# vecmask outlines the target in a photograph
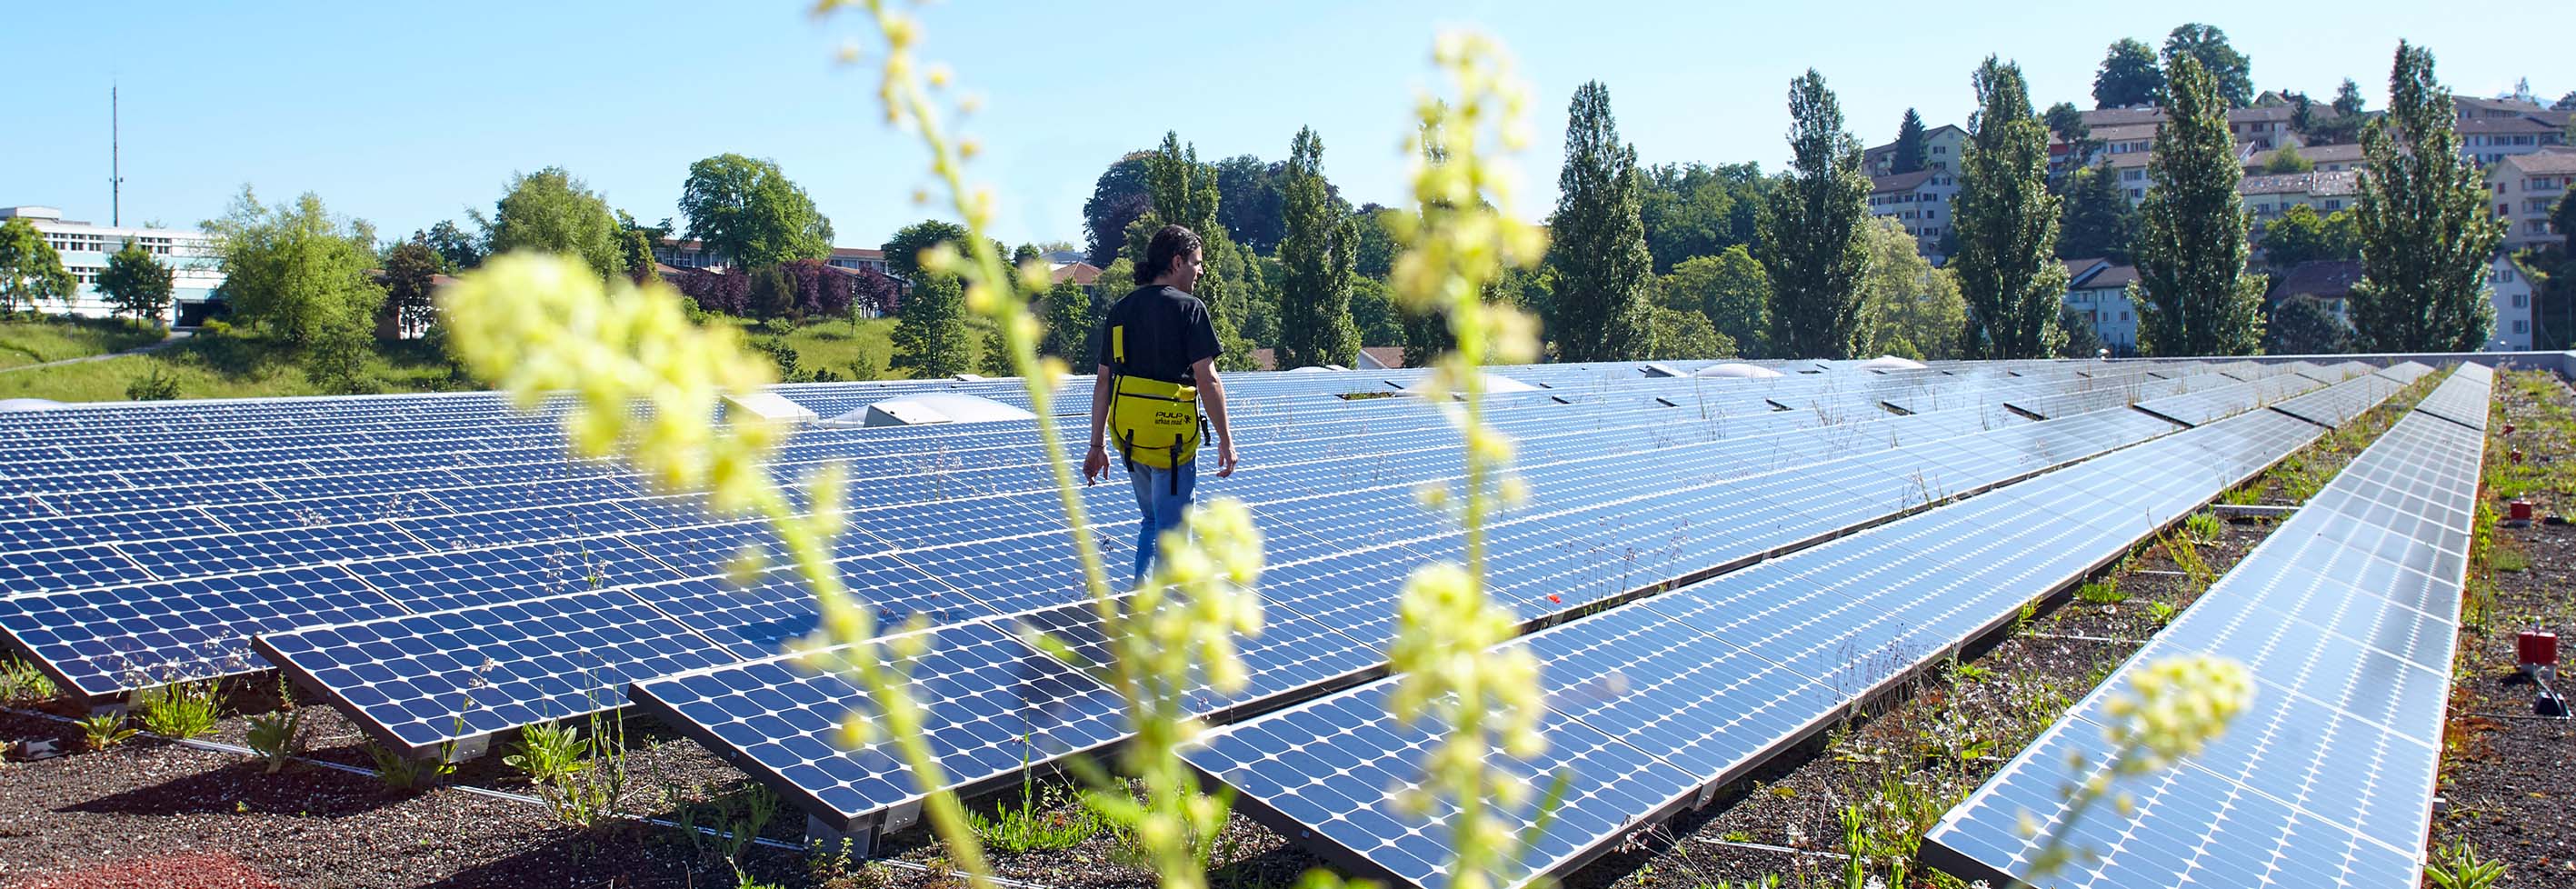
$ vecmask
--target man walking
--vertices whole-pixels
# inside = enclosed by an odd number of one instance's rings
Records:
[[[1230,476],[1236,467],[1223,389],[1212,364],[1222,352],[1204,303],[1189,293],[1202,272],[1202,239],[1188,228],[1170,224],[1155,233],[1134,273],[1139,287],[1113,304],[1095,337],[1096,375],[1090,419],[1090,444],[1083,468],[1087,485],[1108,474],[1111,446],[1130,475],[1142,519],[1135,547],[1133,577],[1141,580],[1152,563],[1159,534],[1181,524],[1192,499],[1196,475],[1195,455],[1203,436],[1197,408],[1203,403],[1218,440],[1218,478]]]

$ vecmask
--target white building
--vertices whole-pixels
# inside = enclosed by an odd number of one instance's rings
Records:
[[[64,220],[60,209],[43,206],[0,207],[0,219],[23,219],[30,223],[59,254],[62,264],[78,283],[70,305],[48,304],[39,309],[92,317],[108,317],[113,309],[95,287],[110,258],[131,239],[173,270],[172,307],[162,318],[163,322],[196,321],[206,310],[214,290],[224,282],[210,236],[199,232],[167,229],[107,226],[76,220]]]
[[[682,269],[709,268],[720,269],[732,266],[731,258],[718,251],[708,248],[701,241],[664,238],[654,243],[653,252],[656,262]],[[873,271],[877,273],[891,275],[882,250],[869,248],[833,247],[824,259],[826,265],[837,268]]]
[[[2564,146],[2572,112],[2551,110],[2534,103],[2513,99],[2485,99],[2463,96],[2453,96],[2458,115],[2457,127],[2462,139],[2462,154],[2482,165],[2492,165],[2508,157],[2539,152],[2553,146]]]
[[[1959,191],[1957,174],[1947,169],[1929,168],[1910,173],[1873,177],[1871,193],[1866,202],[1872,216],[1888,217],[1900,221],[1908,234],[1917,237],[1918,253],[1937,264],[1945,258],[1939,248],[1940,239],[1953,223],[1953,205]]]
[[[2136,267],[2115,264],[2103,259],[2062,260],[2069,273],[2069,288],[2064,302],[2082,322],[2091,324],[2098,338],[2116,357],[2137,355],[2138,321],[2135,308],[2127,296],[2127,288],[2139,279]]]
[[[2518,249],[2563,241],[2568,233],[2553,231],[2549,218],[2556,205],[2576,189],[2576,147],[2554,146],[2537,152],[2505,156],[2487,167],[2487,183],[2496,214],[2511,224],[2504,243],[2507,249]]]
[[[2538,320],[2534,307],[2533,289],[2529,278],[2518,269],[2508,253],[2500,251],[2491,262],[2489,277],[2490,298],[2495,310],[2495,320],[2485,351],[2526,351],[2533,348]]]
[[[1961,127],[1947,124],[1925,130],[1925,169],[1956,172],[1963,157],[1968,134]],[[1873,177],[1892,175],[1896,144],[1892,142],[1866,149],[1864,153],[1864,167]]]
[[[2322,216],[2342,210],[2359,202],[2359,173],[2351,171],[2320,172],[2242,177],[2238,186],[2240,198],[2253,219],[2248,239],[2260,243],[2265,226],[2295,206],[2307,206]]]

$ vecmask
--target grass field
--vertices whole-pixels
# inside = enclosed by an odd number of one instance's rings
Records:
[[[126,401],[128,385],[155,372],[177,382],[179,398],[233,398],[323,394],[307,378],[293,354],[261,334],[236,332],[228,334],[202,333],[174,346],[153,353],[0,374],[0,398],[39,398],[65,402]],[[445,361],[422,342],[377,342],[377,354],[369,360],[370,373],[382,392],[432,391],[449,388]]]
[[[293,354],[262,334],[242,328],[226,334],[203,333],[159,352],[62,366],[5,371],[9,367],[117,351],[159,340],[159,332],[129,328],[120,331],[111,322],[51,320],[0,324],[0,398],[38,398],[65,402],[126,401],[129,384],[156,372],[177,382],[179,398],[227,398],[319,395]],[[827,369],[847,380],[886,377],[893,319],[863,319],[855,327],[847,320],[818,321],[800,327],[785,339],[798,353],[799,366],[807,370]],[[382,392],[436,391],[481,386],[451,381],[443,358],[421,341],[378,342],[368,369]],[[746,336],[763,337],[756,324],[744,321]]]
[[[109,320],[45,316],[37,319],[0,321],[0,369],[4,369],[120,351],[156,342],[165,336],[161,329],[138,326],[130,320]]]

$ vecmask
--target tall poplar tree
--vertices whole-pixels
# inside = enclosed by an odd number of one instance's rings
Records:
[[[1350,310],[1349,296],[1359,235],[1358,224],[1333,201],[1321,170],[1322,142],[1310,128],[1302,128],[1292,141],[1290,157],[1280,176],[1285,233],[1276,252],[1284,273],[1281,285],[1276,366],[1281,369],[1329,364],[1354,365],[1361,340]]]
[[[1204,270],[1192,293],[1206,304],[1223,353],[1216,363],[1225,370],[1254,370],[1253,345],[1241,334],[1248,322],[1249,300],[1241,277],[1245,259],[1218,219],[1220,197],[1214,171],[1197,160],[1194,146],[1182,146],[1175,132],[1168,132],[1160,147],[1146,159],[1146,177],[1153,208],[1129,227],[1132,258],[1142,260],[1142,241],[1165,224],[1180,224],[1201,236]]]
[[[1959,347],[1970,358],[2029,359],[2053,355],[2065,336],[2056,324],[2066,291],[2068,271],[2053,258],[2059,235],[2060,199],[2047,189],[2049,131],[2034,115],[2019,66],[1989,56],[1971,78],[1980,102],[1965,151],[1953,219],[1958,249],[1949,263],[1968,305]]]
[[[1652,343],[1645,310],[1653,282],[1653,259],[1646,243],[1641,211],[1641,183],[1633,147],[1620,144],[1606,86],[1594,80],[1579,87],[1571,103],[1557,208],[1551,220],[1549,263],[1558,271],[1560,286],[1549,308],[1549,337],[1556,345],[1558,359],[1565,361],[1614,361],[1640,358]]]
[[[1891,153],[1889,174],[1893,175],[1919,171],[1926,166],[1928,150],[1925,139],[1925,128],[1917,110],[1909,107],[1904,114]]]
[[[2461,153],[2450,93],[2435,80],[2432,53],[2400,41],[2390,76],[2391,94],[2389,112],[2363,129],[2365,163],[2357,218],[2365,278],[2354,287],[2348,303],[2360,348],[2366,351],[2472,351],[2483,347],[2495,321],[2484,277],[2509,223],[2489,215],[2482,175]]]
[[[1859,283],[1869,261],[1864,228],[1869,179],[1863,172],[1860,145],[1847,131],[1837,99],[1818,72],[1811,69],[1791,83],[1788,103],[1794,123],[1788,140],[1793,152],[1789,177],[1767,194],[1759,221],[1759,257],[1770,277],[1771,352],[1780,358],[1841,358],[1850,356],[1862,342]]]
[[[2250,217],[2236,190],[2242,174],[2225,118],[2227,106],[2214,78],[2190,55],[2176,55],[2169,60],[2167,120],[2158,132],[2149,166],[2150,189],[2140,209],[2133,251],[2140,278],[2128,296],[2139,313],[2139,346],[2150,355],[2174,356],[2253,354],[2263,334],[2262,298],[2264,278],[2245,272],[2250,249],[2246,238]]]

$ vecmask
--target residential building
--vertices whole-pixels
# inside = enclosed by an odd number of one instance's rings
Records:
[[[1076,260],[1069,262],[1054,264],[1051,271],[1052,280],[1057,283],[1071,282],[1084,287],[1090,287],[1097,283],[1103,270],[1084,261]]]
[[[2508,250],[2564,241],[2566,233],[2553,230],[2549,218],[2556,205],[2576,189],[2576,147],[2554,146],[2541,151],[2505,156],[2486,168],[2487,184],[2496,215],[2511,222],[2504,244]]]
[[[2116,356],[2126,357],[2137,354],[2138,319],[2126,290],[2139,279],[2135,266],[2115,264],[2103,259],[2061,260],[2068,271],[2070,284],[2064,301],[2078,319],[2091,325],[2100,341]]]
[[[730,267],[732,259],[696,240],[662,238],[654,244],[653,252],[656,262],[683,269],[707,268],[717,269]],[[892,276],[881,249],[833,247],[824,259],[825,264],[832,267],[855,270],[867,270]]]
[[[1871,215],[1899,219],[1908,234],[1917,237],[1918,253],[1937,264],[1945,258],[1938,247],[1941,237],[1953,223],[1952,208],[1959,190],[1957,174],[1945,169],[1928,168],[1911,173],[1874,177],[1867,205]]]
[[[2490,299],[2495,311],[2495,320],[2485,351],[2526,351],[2533,349],[2537,334],[2538,315],[2534,309],[2533,286],[2528,276],[2518,269],[2508,252],[2500,251],[2491,261],[2488,279]]]
[[[1925,169],[1956,172],[1963,156],[1968,134],[1961,127],[1945,124],[1925,131]],[[1896,145],[1892,142],[1864,150],[1864,168],[1874,177],[1891,175]]]
[[[2308,206],[2321,215],[2333,213],[2358,202],[2360,173],[2347,171],[2254,176],[2241,178],[2238,189],[2241,199],[2254,218],[2248,237],[2259,242],[2264,227],[2294,206]]]
[[[2358,143],[2311,145],[2289,149],[2310,163],[2314,172],[2341,172],[2362,170],[2365,165],[2362,149]],[[2258,150],[2245,159],[2244,168],[2246,175],[2262,175],[2276,155],[2283,149]]]
[[[2455,107],[2458,111],[2457,127],[2462,138],[2462,154],[2482,165],[2492,165],[2507,157],[2538,152],[2552,146],[2565,146],[2571,118],[2576,112],[2550,110],[2537,104],[2516,99],[2485,99],[2463,96],[2453,96]]]
[[[2354,287],[2365,276],[2361,262],[2346,260],[2313,260],[2298,264],[2285,273],[2267,296],[2267,302],[2274,304],[2295,296],[2306,296],[2314,299],[2330,314],[2349,325],[2349,311],[2347,301]]]
[[[59,254],[62,264],[78,284],[69,304],[48,304],[39,309],[92,317],[109,317],[113,309],[95,287],[110,258],[130,240],[144,248],[173,271],[172,307],[160,320],[172,323],[195,323],[211,312],[215,291],[223,282],[212,238],[202,232],[144,227],[102,226],[83,221],[63,219],[60,209],[42,206],[0,207],[0,219],[23,219],[30,223]]]

